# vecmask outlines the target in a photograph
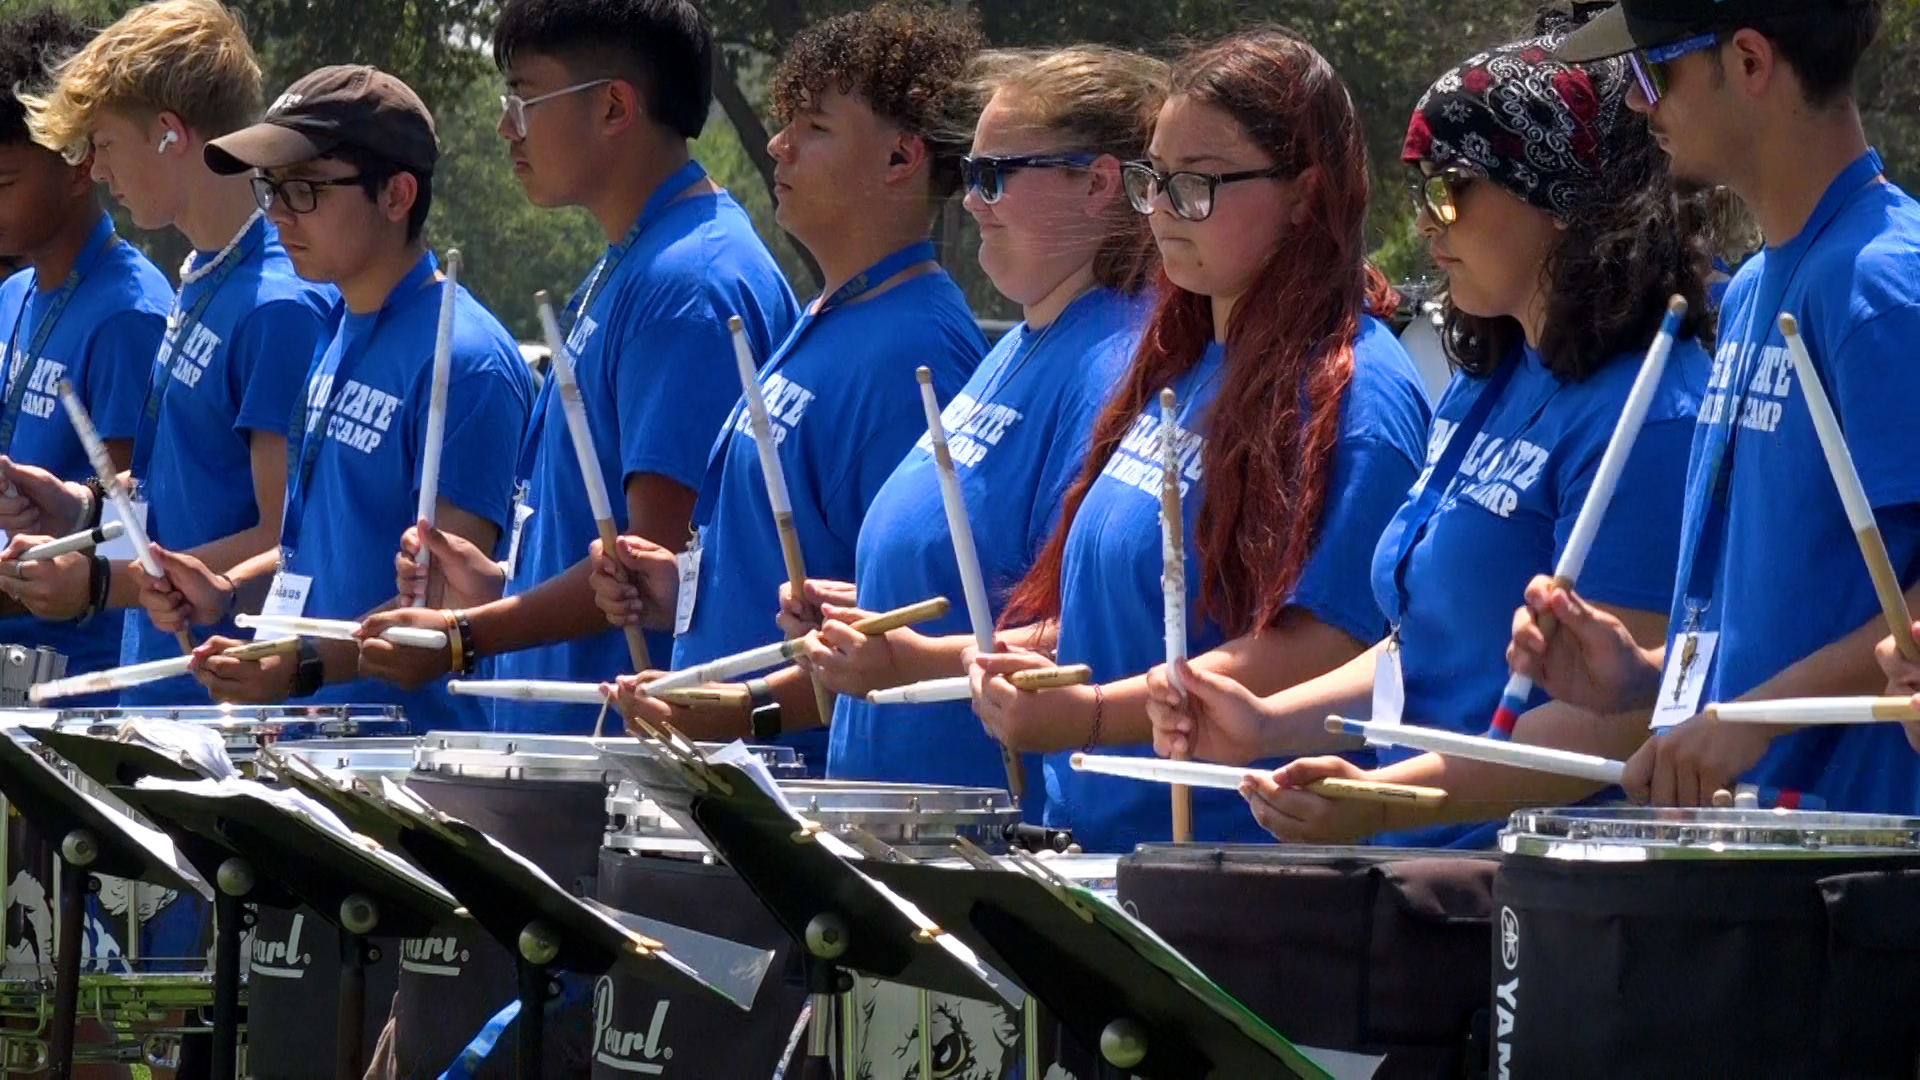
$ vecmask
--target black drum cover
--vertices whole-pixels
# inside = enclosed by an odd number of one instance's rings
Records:
[[[262,1080],[333,1080],[341,971],[339,930],[311,908],[289,910],[261,906],[251,941],[248,981],[248,1056],[252,1074]],[[380,956],[366,967],[366,1015],[362,1037],[362,1061],[370,1060],[397,986],[399,940],[384,937],[373,942]]]
[[[1911,859],[1817,858],[1592,863],[1509,855],[1494,885],[1501,929],[1492,951],[1495,1019],[1492,1077],[1568,1079],[1591,1077],[1911,1078],[1920,1075],[1920,876]]]
[[[1390,849],[1248,846],[1226,848],[1145,846],[1119,862],[1118,887],[1121,904],[1288,1040],[1304,1046],[1384,1057],[1375,1079],[1477,1077],[1483,1055],[1493,878],[1499,863],[1490,855]]]
[[[496,1013],[517,998],[514,957],[472,923],[439,927],[433,937],[403,941],[395,1013],[397,1066],[402,1077],[439,1077]],[[432,806],[483,831],[527,858],[565,888],[584,889],[595,873],[606,821],[606,787],[596,783],[453,777],[415,773],[407,786]],[[547,1006],[543,1076],[551,1080],[589,1076],[593,980],[568,976],[557,981],[557,995]],[[518,1024],[508,1026],[483,1064],[472,1074],[476,1080],[507,1080],[513,1076]]]

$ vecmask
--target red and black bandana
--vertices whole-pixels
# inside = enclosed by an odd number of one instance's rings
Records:
[[[1416,105],[1401,155],[1406,163],[1428,162],[1435,166],[1462,165],[1562,220],[1583,198],[1605,166],[1604,148],[1619,125],[1638,122],[1625,105],[1630,77],[1624,61],[1615,59],[1585,64],[1562,63],[1552,55],[1565,36],[1561,32],[1513,43],[1473,57],[1439,78]]]

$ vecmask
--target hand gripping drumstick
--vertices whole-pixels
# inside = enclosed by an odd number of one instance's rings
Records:
[[[916,372],[939,482],[943,505],[962,582],[966,608],[978,651],[983,655],[994,652],[994,630],[991,609],[963,495],[952,458],[929,367],[921,366]],[[1009,792],[1016,801],[1024,797],[1025,785],[1024,768],[1019,754],[1003,744],[1000,748]]]
[[[1892,567],[1882,537],[1827,394],[1792,315],[1781,314],[1779,325],[1799,378],[1812,420],[1847,516],[1855,534],[1895,644],[1903,658],[1920,664],[1920,646],[1912,637],[1912,618],[1898,579]]]
[[[542,702],[599,706],[605,704],[606,698],[600,683],[535,680],[449,680],[447,690],[454,694],[529,702]],[[750,702],[750,693],[741,687],[718,686],[670,690],[654,695],[673,704],[696,708],[742,706]]]
[[[15,561],[20,562],[44,561],[75,552],[86,551],[119,538],[125,532],[123,524],[116,521],[106,523],[94,529],[72,534],[31,547],[22,552]]]
[[[781,665],[801,654],[806,646],[802,637],[744,651],[662,676],[642,686],[644,692],[657,696],[662,692],[726,681]],[[851,629],[868,636],[877,636],[898,628],[941,617],[951,608],[945,597],[937,597],[851,623]]]
[[[83,695],[137,687],[188,673],[192,659],[191,655],[125,666],[42,683],[29,688],[29,698],[35,703]],[[247,643],[226,650],[219,655],[250,661],[291,654],[298,650],[299,637],[284,637]]]
[[[69,380],[61,379],[57,389],[59,398],[69,417],[102,489],[120,516],[139,562],[148,575],[157,579],[164,579],[164,574],[151,552],[149,539],[139,520],[135,518],[131,501],[125,489],[118,481],[118,473],[106,448],[83,405],[79,401]],[[190,631],[183,629],[175,634],[183,653],[191,653],[195,648]]]
[[[446,257],[433,363],[427,428],[424,446],[422,476],[416,518],[432,527],[437,517],[438,484],[444,440],[458,276],[462,265],[459,250],[449,250]],[[430,553],[423,539],[416,565],[423,568],[427,567]],[[421,593],[408,606],[425,607],[427,600],[424,582]]]
[[[971,700],[971,677],[960,676],[929,680],[903,686],[872,691],[867,695],[868,703],[876,705],[928,704]],[[1085,665],[1070,665],[1063,667],[1046,667],[1012,673],[1007,677],[1013,688],[1026,692],[1035,692],[1088,684],[1091,680],[1091,669]]]
[[[1162,588],[1166,662],[1170,684],[1184,698],[1186,694],[1177,669],[1187,658],[1187,621],[1183,515],[1179,477],[1181,470],[1175,393],[1170,387],[1160,393],[1160,454],[1162,467],[1161,524],[1163,555]],[[1170,790],[1173,843],[1178,844],[1192,842],[1192,809],[1190,789],[1176,782]],[[1175,760],[1185,760],[1182,753]]]
[[[1570,591],[1576,583],[1634,445],[1688,308],[1685,298],[1674,296],[1636,377],[1554,573],[1554,585]],[[1510,738],[1518,717],[1534,687],[1528,677],[1514,673],[1506,685],[1486,737],[1505,740]],[[1542,615],[1537,623],[1543,635],[1553,632],[1551,613]]]
[[[804,605],[806,575],[790,498],[763,393],[758,380],[757,371],[742,320],[734,315],[729,323],[744,400],[746,405],[790,584],[796,603]],[[823,723],[830,723],[833,710],[833,695],[816,681],[812,686],[818,712]]]
[[[1158,783],[1236,791],[1247,777],[1268,775],[1269,770],[1147,758],[1074,753],[1070,759],[1073,769]],[[1428,807],[1439,806],[1445,802],[1448,793],[1436,788],[1372,781],[1329,778],[1307,784],[1305,790],[1332,799]]]
[[[262,632],[338,641],[357,641],[356,633],[361,624],[355,621],[300,617],[240,614],[234,618],[237,626]],[[448,648],[448,637],[444,631],[395,626],[382,632],[381,639],[395,645],[439,651]]]
[[[540,322],[551,353],[551,366],[585,486],[590,506],[604,548],[609,558],[614,560],[617,532],[608,489],[595,447],[583,399],[576,380],[572,360],[559,329],[548,293],[542,290],[536,294]],[[624,632],[635,673],[648,671],[652,666],[643,633],[638,626],[625,626]]]

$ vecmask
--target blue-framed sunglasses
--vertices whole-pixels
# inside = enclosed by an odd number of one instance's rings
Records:
[[[1665,65],[1682,56],[1714,47],[1719,41],[1718,34],[1707,32],[1664,45],[1635,50],[1625,55],[1633,75],[1649,106],[1657,103],[1664,94],[1666,87]]]
[[[1028,168],[1061,169],[1076,169],[1089,167],[1100,155],[1088,151],[1056,154],[1012,155],[978,155],[962,157],[961,162],[963,191],[975,191],[988,206],[997,203],[1005,193],[1006,180],[1012,173]]]

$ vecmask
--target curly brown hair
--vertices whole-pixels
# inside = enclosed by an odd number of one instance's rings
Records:
[[[793,39],[770,81],[774,119],[785,124],[815,96],[832,91],[859,96],[875,113],[927,142],[931,159],[931,196],[941,201],[959,190],[960,160],[971,145],[955,136],[959,130],[971,134],[972,118],[957,123],[956,112],[973,108],[978,102],[963,84],[969,65],[984,43],[977,24],[970,16],[926,4],[888,2],[866,10],[836,16],[806,29]]]

